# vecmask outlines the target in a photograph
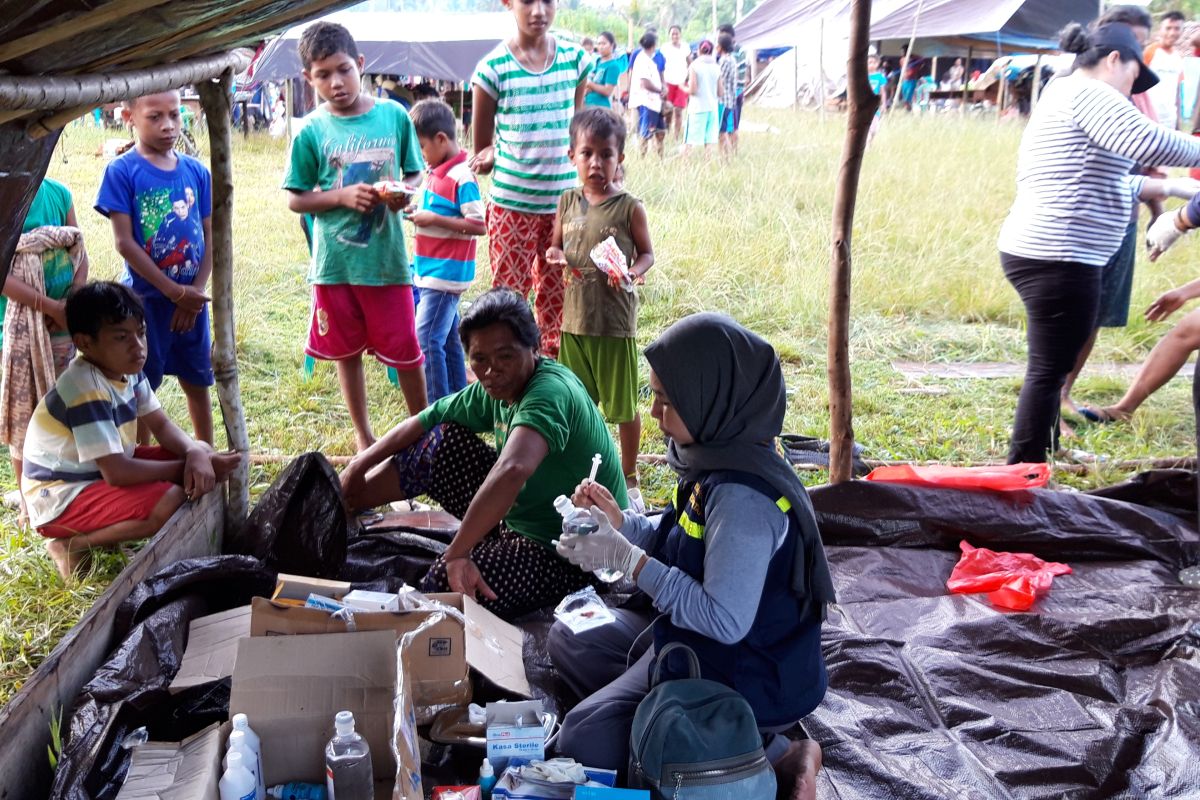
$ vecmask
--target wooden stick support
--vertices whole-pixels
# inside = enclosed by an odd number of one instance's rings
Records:
[[[854,214],[863,155],[871,123],[879,102],[868,82],[866,64],[870,20],[871,0],[853,0],[851,9],[847,96],[849,104],[848,123],[834,199],[827,368],[829,387],[830,433],[830,483],[849,481],[853,476],[852,468],[854,436],[852,422],[852,389],[849,359],[849,336],[851,269],[851,243]]]
[[[209,243],[213,258],[212,282],[213,342],[213,364],[217,393],[229,446],[240,453],[249,455],[249,441],[240,394],[237,366],[233,288],[232,198],[233,190],[232,149],[230,123],[230,98],[233,72],[228,68],[217,81],[202,81],[196,85],[207,120],[210,144],[210,162],[213,182],[212,215],[213,241]],[[244,461],[230,477],[227,486],[226,524],[232,531],[238,530],[249,512],[249,464]]]

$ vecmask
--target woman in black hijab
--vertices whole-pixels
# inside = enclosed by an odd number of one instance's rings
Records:
[[[631,577],[654,606],[649,615],[619,608],[616,622],[575,635],[560,622],[551,630],[550,651],[558,671],[584,701],[565,717],[558,750],[590,766],[624,769],[628,756],[628,730],[638,704],[647,692],[653,655],[670,642],[683,642],[699,656],[703,677],[723,683],[743,694],[756,715],[768,758],[775,767],[781,798],[815,797],[814,777],[820,765],[820,748],[814,741],[792,742],[780,734],[817,707],[828,685],[819,637],[826,604],[836,601],[810,501],[801,482],[776,447],[787,405],[780,363],[771,345],[724,315],[702,312],[675,323],[646,350],[654,399],[652,413],[667,439],[668,461],[679,476],[672,504],[657,525],[639,514],[621,511],[604,487],[585,481],[576,492],[575,504],[598,508],[612,525],[585,536],[563,535],[557,550],[584,570],[616,569]],[[686,675],[686,667],[672,655],[664,666],[667,678]]]

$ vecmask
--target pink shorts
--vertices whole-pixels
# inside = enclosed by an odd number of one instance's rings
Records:
[[[365,352],[373,355],[383,364],[401,370],[419,369],[424,363],[416,333],[412,285],[366,286],[340,284],[332,285],[313,285],[313,305],[306,353],[315,358],[334,361],[357,357]]]
[[[668,90],[666,98],[669,103],[677,108],[682,109],[686,107],[689,97],[688,93],[682,86],[670,84],[666,84]]]
[[[66,538],[102,529],[121,522],[147,520],[156,506],[174,483],[162,481],[117,487],[100,480],[92,483],[74,498],[66,510],[51,522],[36,529],[45,538]],[[148,460],[166,461],[178,459],[177,455],[159,446],[140,446],[135,449],[134,458]]]

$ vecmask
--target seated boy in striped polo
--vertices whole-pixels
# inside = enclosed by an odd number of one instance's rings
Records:
[[[88,550],[152,536],[179,506],[210,491],[240,463],[239,453],[215,453],[208,445],[194,440],[167,418],[142,370],[147,358],[145,313],[139,298],[126,286],[109,282],[93,282],[76,289],[67,299],[65,313],[69,331],[78,354],[35,409],[25,439],[21,485],[32,524],[47,540],[47,550],[64,581],[76,571]],[[160,445],[153,447],[136,446],[137,422],[143,420]]]

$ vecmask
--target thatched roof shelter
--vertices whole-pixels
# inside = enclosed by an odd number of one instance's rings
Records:
[[[24,216],[44,173],[61,128],[72,118],[119,92],[124,97],[168,83],[177,87],[218,77],[228,68],[245,62],[229,53],[240,46],[251,45],[298,22],[348,4],[345,0],[30,0],[0,4],[0,211],[0,275],[5,277]]]

